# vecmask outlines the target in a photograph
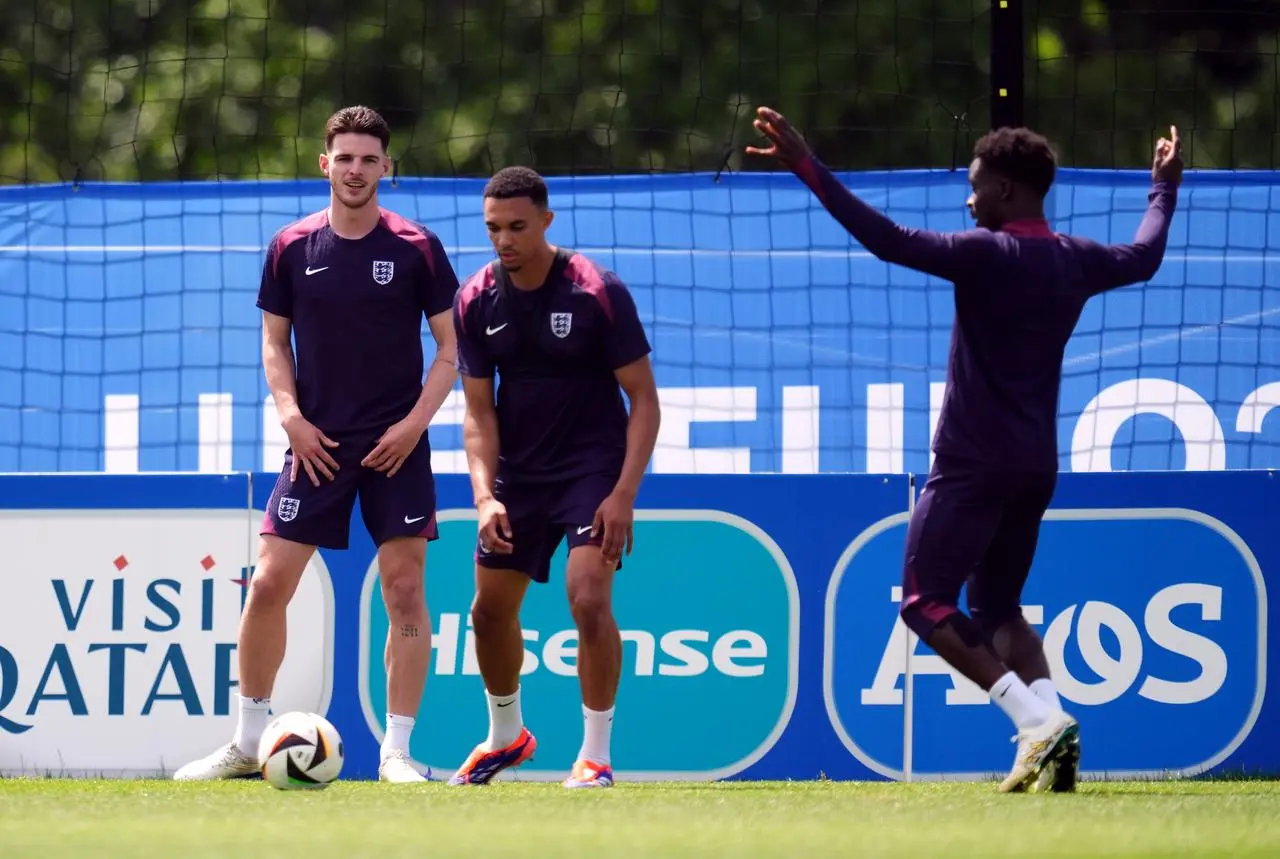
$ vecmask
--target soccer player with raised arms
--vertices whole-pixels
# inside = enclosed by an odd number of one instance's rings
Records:
[[[489,705],[489,732],[451,779],[451,784],[485,784],[504,768],[521,765],[531,757],[537,744],[521,716],[519,679],[524,653],[519,613],[529,582],[548,582],[552,553],[567,539],[566,590],[579,639],[577,664],[584,712],[584,739],[565,787],[611,787],[610,737],[622,658],[621,638],[612,611],[612,583],[623,553],[631,552],[634,502],[658,435],[660,413],[648,342],[630,292],[618,278],[579,253],[550,245],[545,234],[553,218],[544,181],[531,168],[508,167],[495,174],[484,188],[484,220],[498,258],[470,277],[456,295],[454,315],[466,407],[464,441],[479,520],[476,554],[476,594],[472,609],[476,653]]]
[[[968,174],[972,190],[967,202],[977,229],[945,233],[902,227],[857,198],[812,154],[801,135],[775,110],[760,106],[754,124],[769,146],[748,146],[746,152],[777,157],[809,187],[835,219],[874,256],[954,283],[955,315],[943,403],[933,442],[934,463],[910,522],[906,539],[901,612],[902,621],[953,667],[982,688],[1016,725],[1018,745],[1013,769],[999,787],[1003,792],[1074,789],[1079,761],[1078,722],[1061,708],[1038,634],[1022,617],[1020,597],[1036,551],[1041,521],[1055,491],[1058,465],[1057,412],[1064,350],[1087,300],[1098,293],[1151,279],[1162,263],[1183,169],[1176,127],[1155,146],[1149,204],[1132,243],[1108,245],[1051,231],[1043,205],[1056,173],[1056,157],[1045,138],[1025,128],[1001,128],[978,140]],[[969,618],[957,608],[960,591],[967,581]]]
[[[424,595],[425,544],[437,538],[435,488],[426,429],[457,379],[455,336],[450,314],[458,283],[439,238],[427,229],[379,206],[377,185],[388,169],[389,126],[375,110],[358,106],[341,109],[328,120],[320,167],[330,184],[330,206],[277,231],[267,251],[257,303],[263,315],[263,366],[289,446],[262,525],[257,567],[250,583],[239,630],[239,722],[232,741],[206,758],[185,765],[174,776],[180,780],[206,780],[244,776],[258,770],[258,743],[269,717],[270,695],[286,649],[286,609],[315,548],[346,549],[354,503],[359,496],[363,522],[376,546],[381,585],[390,623],[386,644],[388,715],[379,768],[380,780],[403,783],[425,781],[410,763],[408,748],[429,665],[431,628]],[[435,355],[424,381],[423,316],[436,342]]]

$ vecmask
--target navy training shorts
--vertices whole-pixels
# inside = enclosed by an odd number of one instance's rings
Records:
[[[510,569],[523,573],[539,584],[549,582],[551,560],[563,539],[571,550],[582,545],[602,545],[603,534],[592,538],[590,532],[596,510],[615,487],[619,475],[597,474],[550,482],[513,484],[500,478],[495,483],[495,498],[505,505],[512,533],[506,536],[513,548],[510,554],[492,553],[477,536],[475,559],[478,566],[495,569]],[[616,569],[623,567],[620,560]]]

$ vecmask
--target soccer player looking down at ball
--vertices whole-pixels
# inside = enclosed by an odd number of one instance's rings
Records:
[[[1056,175],[1056,158],[1045,138],[1025,128],[1001,128],[978,140],[968,175],[973,190],[967,201],[977,229],[944,233],[902,227],[853,196],[812,153],[801,135],[777,111],[761,106],[754,124],[769,146],[746,148],[747,153],[777,157],[807,185],[835,219],[874,256],[954,283],[955,316],[943,403],[933,442],[935,461],[909,524],[904,562],[902,621],[953,667],[984,689],[1017,726],[1016,762],[1000,790],[1073,790],[1079,760],[1078,721],[1063,711],[1049,674],[1040,637],[1022,617],[1020,597],[1036,551],[1041,520],[1055,490],[1058,466],[1057,411],[1064,349],[1090,296],[1152,278],[1161,265],[1183,170],[1177,128],[1155,145],[1149,206],[1132,243],[1108,245],[1051,231],[1042,205]],[[957,608],[960,591],[967,581],[970,618]]]
[[[484,191],[484,220],[498,258],[470,277],[456,295],[454,318],[467,411],[463,434],[479,521],[476,557],[476,594],[472,610],[477,659],[486,687],[490,718],[489,734],[457,771],[451,784],[485,784],[503,769],[527,762],[537,743],[521,719],[519,678],[524,654],[519,612],[529,581],[548,582],[551,558],[563,539],[569,544],[566,581],[569,605],[579,636],[578,666],[584,713],[584,740],[565,787],[610,787],[613,781],[609,741],[622,659],[621,637],[612,612],[612,581],[624,551],[631,552],[634,501],[656,441],[660,416],[647,339],[629,291],[617,276],[578,253],[549,245],[545,233],[553,219],[543,178],[529,168],[509,167],[492,176]]]

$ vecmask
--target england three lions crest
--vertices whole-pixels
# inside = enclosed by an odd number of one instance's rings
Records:
[[[372,272],[373,280],[380,285],[386,285],[391,282],[394,274],[394,263],[390,261],[374,261]]]
[[[562,339],[568,336],[571,330],[572,320],[572,312],[566,312],[564,313],[551,313],[550,319],[551,330],[555,336]]]
[[[300,505],[300,500],[289,496],[285,496],[280,498],[278,506],[278,518],[283,522],[289,522],[296,518]]]

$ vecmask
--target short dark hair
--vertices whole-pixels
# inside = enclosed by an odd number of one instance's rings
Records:
[[[548,205],[548,190],[544,180],[538,173],[528,167],[518,166],[510,166],[500,170],[492,176],[485,186],[483,196],[498,199],[507,199],[527,197],[537,206],[544,208]]]
[[[358,105],[341,108],[328,119],[325,129],[325,151],[331,149],[333,140],[338,134],[351,133],[369,135],[377,138],[381,142],[383,150],[387,150],[390,140],[390,129],[385,119],[376,111],[366,106]]]
[[[1056,176],[1057,157],[1047,139],[1043,136],[1027,128],[1004,127],[987,133],[974,146],[974,157],[981,160],[983,165],[1013,180],[1027,185],[1043,197],[1047,194]]]

